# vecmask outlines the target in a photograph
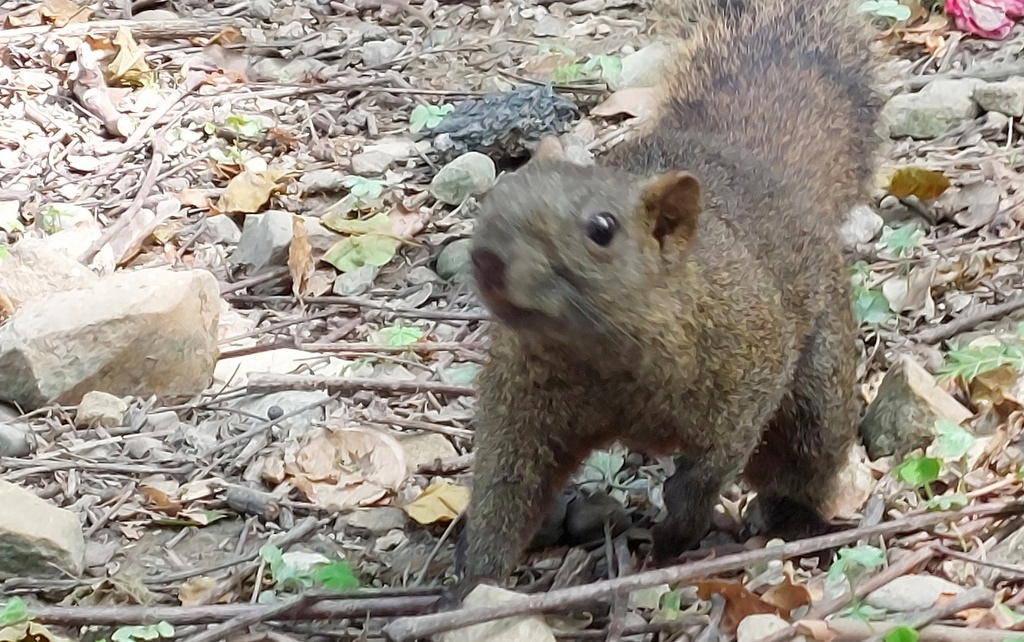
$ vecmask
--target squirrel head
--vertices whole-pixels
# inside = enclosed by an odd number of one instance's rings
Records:
[[[514,330],[547,341],[586,343],[602,339],[620,340],[634,328],[652,325],[653,301],[668,272],[678,273],[694,239],[701,207],[701,190],[698,181],[687,172],[674,171],[647,178],[602,166],[582,166],[569,162],[556,138],[545,138],[527,165],[501,179],[482,201],[471,245],[473,277],[483,303],[500,322]]]

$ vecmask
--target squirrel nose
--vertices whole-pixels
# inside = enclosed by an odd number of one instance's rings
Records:
[[[506,286],[505,278],[506,266],[503,260],[492,251],[484,249],[473,249],[470,256],[473,269],[473,275],[479,287],[485,291],[492,291],[503,292]]]

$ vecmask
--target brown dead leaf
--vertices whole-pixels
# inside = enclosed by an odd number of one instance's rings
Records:
[[[810,636],[820,642],[830,642],[837,637],[837,633],[829,628],[826,622],[819,620],[798,620],[795,624],[800,632]]]
[[[86,6],[83,6],[71,0],[43,0],[40,12],[43,18],[55,26],[60,27],[75,23],[83,23],[88,21],[93,11]]]
[[[130,31],[124,27],[120,27],[112,43],[118,52],[108,66],[108,72],[110,80],[133,86],[140,86],[151,80],[153,76],[153,72],[145,60],[144,53],[134,39]]]
[[[284,481],[286,477],[285,466],[284,460],[280,456],[274,455],[270,455],[264,461],[260,476],[263,481],[274,486],[278,485]]]
[[[944,46],[949,28],[949,17],[944,14],[933,14],[924,22],[911,27],[898,28],[894,31],[905,43],[923,45],[929,53],[934,54]]]
[[[178,590],[178,599],[182,606],[189,606],[209,603],[207,598],[218,588],[219,583],[215,580],[206,576],[194,576],[184,581]]]
[[[717,580],[708,580],[696,583],[698,597],[704,600],[709,600],[712,594],[716,593],[722,596],[726,602],[723,618],[723,623],[731,634],[735,633],[739,623],[747,616],[759,614],[772,614],[788,617],[788,612],[783,613],[776,607],[767,603],[740,583],[731,581]]]
[[[410,212],[400,208],[396,208],[391,210],[388,214],[391,224],[393,233],[395,237],[403,240],[407,240],[411,239],[422,230],[429,219],[429,211],[418,210]]]
[[[189,188],[185,188],[175,195],[181,205],[186,206],[194,207],[201,210],[209,210],[211,205],[210,198],[204,190]]]
[[[1019,403],[1020,400],[1015,399],[1013,392],[1019,378],[1018,374],[1012,365],[1007,364],[979,374],[972,379],[969,385],[969,393],[972,403],[976,405],[989,405],[994,408],[1008,401]]]
[[[605,100],[590,111],[591,115],[607,118],[622,115],[627,115],[639,118],[648,118],[654,114],[658,104],[658,93],[656,88],[641,87],[623,89],[613,93]]]
[[[941,195],[950,185],[949,180],[941,171],[931,170],[919,167],[901,167],[890,176],[887,192],[899,198],[905,198],[912,195],[923,201],[934,199]]]
[[[406,513],[419,524],[426,525],[441,522],[449,522],[456,518],[468,505],[470,492],[468,488],[444,480],[433,483],[429,486],[418,496],[414,500],[403,507]]]
[[[0,628],[0,642],[69,642],[69,638],[56,634],[41,624],[31,621],[27,621]]]
[[[165,514],[172,515],[176,515],[182,510],[183,506],[181,502],[173,498],[163,490],[149,485],[142,485],[138,488],[148,503],[148,507]]]
[[[289,247],[288,266],[292,281],[292,292],[301,303],[308,290],[308,281],[315,268],[315,263],[312,252],[312,248],[306,227],[301,217],[292,216],[292,239]]]
[[[795,609],[811,603],[812,599],[810,593],[806,587],[793,583],[791,575],[787,573],[783,582],[770,588],[761,595],[762,602],[777,607],[786,617]]]
[[[280,187],[278,181],[285,175],[282,171],[269,169],[261,172],[255,172],[244,170],[231,179],[217,202],[215,208],[217,212],[232,212],[253,213],[258,211]]]

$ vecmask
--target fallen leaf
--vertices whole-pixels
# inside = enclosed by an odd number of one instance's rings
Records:
[[[181,205],[194,207],[202,210],[209,209],[211,205],[209,196],[202,190],[191,188],[185,188],[175,195]]]
[[[468,488],[443,480],[434,483],[429,486],[418,496],[414,500],[403,507],[406,513],[419,524],[424,525],[440,522],[448,522],[456,518],[467,507],[471,493]]]
[[[896,170],[890,177],[887,192],[899,198],[904,198],[913,195],[923,201],[934,199],[941,195],[950,185],[949,180],[942,172],[918,167],[903,167]]]
[[[596,106],[590,111],[591,115],[607,118],[625,114],[631,116],[639,118],[647,118],[654,114],[658,104],[658,93],[656,88],[646,87],[625,88],[613,93],[605,100]]]
[[[821,620],[799,620],[794,624],[800,632],[811,635],[814,639],[820,642],[830,642],[837,637],[837,633],[828,627],[827,623]]]
[[[396,208],[391,211],[388,215],[391,225],[392,233],[396,238],[406,240],[411,239],[422,230],[429,219],[429,211],[413,211],[411,212]]]
[[[292,216],[292,239],[289,247],[288,266],[292,281],[292,291],[296,298],[301,302],[308,290],[308,281],[315,268],[315,263],[307,230],[302,218],[298,216]]]
[[[778,608],[765,602],[755,594],[738,582],[719,580],[709,580],[696,583],[697,595],[704,600],[709,600],[712,594],[719,594],[725,599],[726,604],[723,616],[723,623],[731,634],[735,633],[739,623],[747,616],[759,614],[773,614],[788,618],[788,613],[783,614]]]
[[[153,73],[145,59],[144,54],[128,29],[121,26],[112,42],[118,52],[108,66],[108,71],[111,80],[135,86],[141,86],[152,77]]]
[[[208,598],[219,587],[219,583],[215,580],[206,576],[195,576],[186,579],[178,589],[178,600],[182,606],[189,606],[209,603]]]
[[[806,587],[793,583],[791,576],[787,573],[782,583],[771,587],[761,595],[762,601],[777,608],[787,617],[795,609],[811,603],[811,594]]]
[[[162,490],[153,486],[145,485],[141,485],[139,490],[149,503],[150,507],[160,512],[170,515],[176,515],[182,510],[183,506],[181,502],[175,499],[172,499],[170,495]]]
[[[258,211],[280,187],[277,181],[283,177],[283,172],[269,169],[261,172],[243,171],[230,180],[215,207],[218,212],[232,212],[253,213]]]
[[[927,265],[914,267],[908,275],[897,275],[885,281],[882,286],[882,291],[892,310],[906,313],[913,318],[925,317],[932,318],[935,314],[935,303],[931,295],[931,290],[937,267],[937,263],[933,262]]]
[[[93,11],[89,7],[80,5],[72,0],[44,0],[40,10],[41,15],[49,22],[59,27],[74,23],[82,23],[87,22]]]

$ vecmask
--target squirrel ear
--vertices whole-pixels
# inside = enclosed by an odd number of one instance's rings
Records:
[[[557,137],[549,135],[545,135],[540,140],[534,150],[532,158],[539,160],[566,160],[565,150]]]
[[[653,234],[659,243],[663,245],[666,236],[675,235],[687,242],[692,241],[696,233],[698,218],[701,211],[701,189],[697,180],[689,173],[677,171],[658,175],[646,182],[641,197],[643,205],[652,221],[653,227]]]

